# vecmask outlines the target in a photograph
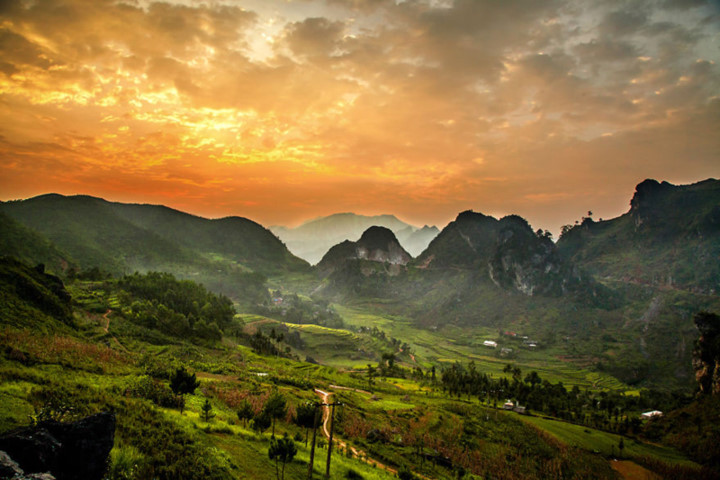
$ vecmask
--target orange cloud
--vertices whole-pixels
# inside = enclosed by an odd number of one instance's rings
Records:
[[[717,175],[720,73],[715,45],[718,17],[709,5],[647,4],[628,11],[598,2],[516,0],[510,2],[349,0],[215,3],[46,0],[32,3],[10,2],[0,13],[0,182],[5,200],[48,192],[95,194],[118,200],[164,203],[204,215],[245,215],[266,224],[290,222],[338,211],[397,214],[413,222],[443,224],[468,207],[488,213],[520,213],[536,227],[557,230],[589,210],[606,217],[624,212],[634,185],[648,176],[682,183]]]

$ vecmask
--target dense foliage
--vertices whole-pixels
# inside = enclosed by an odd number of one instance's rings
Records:
[[[526,414],[532,411],[541,412],[576,423],[588,425],[605,430],[623,433],[633,432],[638,434],[641,424],[636,412],[644,410],[670,411],[691,403],[691,396],[681,391],[672,392],[642,389],[637,396],[605,391],[595,392],[580,389],[576,386],[569,390],[560,382],[554,384],[541,378],[534,370],[523,377],[521,368],[507,364],[505,371],[511,374],[511,380],[505,377],[494,379],[479,371],[472,360],[466,367],[461,364],[456,363],[443,370],[440,383],[444,391],[456,396],[476,397],[481,401],[495,406],[499,403],[510,402],[510,409],[519,406],[525,407]]]
[[[332,307],[327,300],[303,298],[294,293],[284,293],[279,290],[272,291],[272,304],[258,307],[257,312],[263,315],[272,317],[279,318],[286,322],[296,324],[314,324],[334,328],[343,328],[344,324],[342,318]]]
[[[227,297],[219,296],[209,292],[202,286],[188,280],[176,280],[172,275],[165,273],[151,272],[144,275],[136,273],[118,280],[118,285],[128,296],[120,296],[126,306],[122,312],[133,321],[149,328],[156,328],[169,335],[180,336],[190,335],[216,341],[221,339],[223,329],[230,327],[235,313],[232,303]]]

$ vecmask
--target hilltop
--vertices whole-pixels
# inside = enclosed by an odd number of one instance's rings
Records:
[[[589,216],[576,226],[567,226],[558,242],[558,250],[562,256],[581,266],[597,278],[606,281],[639,284],[662,288],[674,288],[712,294],[720,290],[720,218],[720,180],[710,179],[694,184],[678,186],[649,179],[637,185],[627,213],[615,219],[596,221]]]
[[[352,213],[339,213],[308,221],[297,227],[293,228],[275,226],[269,227],[288,247],[294,254],[306,260],[312,264],[317,264],[331,247],[344,241],[357,241],[365,230],[373,226],[385,227],[393,232],[405,249],[413,255],[417,255],[425,248],[438,232],[437,227],[425,225],[422,229],[406,223],[391,215],[365,216]]]
[[[199,281],[218,291],[236,296],[240,293],[253,291],[260,296],[266,276],[290,272],[308,272],[307,263],[291,254],[271,232],[258,224],[247,219],[234,217],[212,220],[198,217],[162,206],[115,203],[88,196],[65,196],[49,194],[25,200],[0,203],[0,213],[12,219],[17,230],[18,223],[31,241],[45,246],[55,255],[64,255],[65,261],[54,260],[47,262],[48,254],[35,249],[35,253],[23,256],[28,261],[52,263],[65,273],[74,266],[79,270],[97,269],[114,275],[155,270],[168,272]],[[5,246],[4,254],[21,254],[25,250],[15,247],[19,242],[9,243],[8,235],[3,235]]]

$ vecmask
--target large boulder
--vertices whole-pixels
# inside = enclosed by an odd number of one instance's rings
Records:
[[[19,467],[25,475],[48,472],[58,480],[101,480],[107,469],[109,453],[113,446],[116,421],[114,413],[103,412],[85,418],[75,422],[67,423],[52,421],[39,422],[36,426],[24,428],[0,437],[0,451],[4,451]]]

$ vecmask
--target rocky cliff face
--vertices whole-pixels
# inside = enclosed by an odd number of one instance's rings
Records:
[[[413,259],[400,245],[392,231],[384,227],[373,226],[366,230],[357,242],[345,241],[331,248],[316,267],[323,277],[341,268],[347,261],[360,260],[388,264],[390,273],[399,271],[399,268],[405,265]]]
[[[68,480],[101,480],[106,472],[109,453],[113,446],[116,420],[114,413],[103,412],[72,423],[63,423],[52,421],[41,422],[36,426],[19,430],[0,438],[0,478],[24,478]]]
[[[674,186],[666,182],[659,183],[655,180],[647,179],[636,186],[636,191],[631,201],[631,206],[630,213],[634,221],[636,229],[640,229],[645,225],[657,224],[663,218],[663,198],[673,190]]]
[[[700,312],[694,316],[694,322],[700,333],[700,337],[697,341],[693,351],[692,362],[698,384],[701,394],[720,395],[720,316],[707,312]]]
[[[720,180],[710,179],[688,185],[678,185],[647,179],[637,185],[627,213],[614,219],[602,221],[584,220],[581,224],[566,229],[556,245],[562,256],[598,278],[665,288],[686,289],[694,292],[713,295],[720,290],[720,263],[716,261],[720,253]]]
[[[499,286],[514,289],[526,295],[541,294],[560,294],[568,282],[562,264],[556,253],[554,245],[550,238],[534,233],[524,219],[514,216],[502,218],[497,236],[495,252],[488,261],[488,274],[491,280]]]
[[[445,269],[443,268],[466,269],[482,272],[496,285],[505,289],[515,290],[526,295],[545,294],[561,294],[575,282],[571,270],[559,256],[549,235],[544,232],[534,232],[526,220],[516,215],[510,215],[499,220],[479,213],[468,211],[460,214],[457,219],[445,228],[414,263],[421,268]]]
[[[373,226],[366,230],[356,244],[356,250],[357,258],[362,259],[399,265],[405,265],[413,258],[402,247],[391,230],[381,227]]]

